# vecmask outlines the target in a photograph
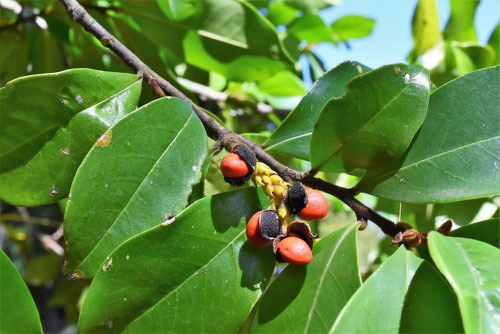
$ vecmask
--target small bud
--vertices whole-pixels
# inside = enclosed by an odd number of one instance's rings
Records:
[[[450,220],[448,220],[440,226],[436,231],[446,236],[449,236],[452,228],[452,221]]]

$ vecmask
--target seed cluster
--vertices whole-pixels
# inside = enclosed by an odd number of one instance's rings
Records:
[[[306,222],[294,220],[295,215],[310,220],[322,219],[328,213],[328,205],[326,200],[320,192],[312,189],[307,189],[299,182],[292,184],[283,180],[277,173],[264,163],[256,161],[253,151],[244,145],[239,144],[221,161],[221,170],[226,181],[232,185],[240,185],[251,178],[255,183],[259,184],[270,199],[271,209],[260,211],[253,215],[247,224],[246,232],[247,238],[252,245],[259,247],[267,246],[272,244],[275,257],[280,262],[287,262],[294,265],[304,265],[311,261],[313,257],[312,251],[313,239],[318,236],[311,231],[310,227]]]

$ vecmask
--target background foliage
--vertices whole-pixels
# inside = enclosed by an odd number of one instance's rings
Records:
[[[451,17],[442,32],[435,0],[419,0],[411,20],[413,45],[406,64],[393,64],[374,69],[350,60],[327,70],[316,50],[325,42],[337,48],[370,35],[377,21],[353,13],[328,24],[319,16],[322,9],[340,5],[334,0],[286,1],[186,0],[162,1],[81,1],[87,11],[153,69],[210,112],[228,128],[260,144],[277,159],[298,170],[318,169],[320,177],[343,187],[355,187],[363,192],[358,198],[393,221],[404,220],[421,232],[429,232],[450,218],[455,224],[450,238],[431,232],[428,248],[421,246],[415,253],[395,246],[374,226],[357,233],[356,217],[344,203],[328,195],[330,215],[310,225],[323,237],[314,247],[314,260],[306,267],[276,266],[269,250],[250,248],[242,231],[251,214],[269,205],[264,193],[251,185],[234,191],[223,180],[218,166],[224,154],[212,155],[213,142],[187,104],[175,98],[154,99],[149,87],[101,43],[69,18],[63,6],[55,0],[0,1],[0,86],[0,153],[1,243],[0,331],[59,332],[89,331],[254,332],[352,332],[358,330],[378,332],[494,332],[499,330],[499,216],[500,194],[498,105],[500,70],[499,24],[484,45],[478,42],[473,16],[480,1],[450,1]],[[177,220],[169,226],[160,225],[175,215]],[[14,300],[22,312],[11,312]]]

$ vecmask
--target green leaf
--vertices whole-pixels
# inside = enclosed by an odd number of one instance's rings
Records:
[[[415,62],[419,56],[423,54],[429,49],[437,43],[441,36],[441,33],[439,25],[439,16],[437,6],[435,0],[419,0],[419,1],[415,9],[412,21],[412,33],[413,39],[412,62]]]
[[[499,291],[500,281],[498,274],[500,270],[500,250],[493,246],[476,240],[450,237],[446,237],[436,232],[431,232],[429,236],[429,249],[432,257],[437,267],[445,277],[457,295],[464,327],[466,333],[498,333],[500,329],[500,289]]]
[[[82,333],[93,332],[172,332],[176,333],[191,332],[234,332],[240,327],[264,289],[272,274],[274,267],[274,259],[270,247],[256,248],[246,242],[245,230],[246,222],[254,213],[262,208],[259,202],[256,188],[250,187],[201,199],[179,214],[171,225],[155,227],[128,240],[113,252],[96,275],[84,303],[79,323],[79,329]]]
[[[361,283],[358,265],[356,239],[357,223],[336,231],[323,238],[314,245],[313,253],[314,257],[313,261],[306,266],[288,266],[271,285],[260,302],[255,316],[249,332],[280,333],[314,333],[328,331],[342,308],[347,302],[350,297],[359,287]]]
[[[16,79],[0,90],[0,124],[9,125],[0,127],[0,198],[14,205],[39,205],[54,202],[67,196],[72,180],[79,165],[97,138],[113,124],[129,112],[135,109],[141,90],[141,82],[136,75],[120,73],[104,72],[87,69],[75,69],[57,73],[29,76]]]
[[[488,45],[492,47],[495,52],[496,57],[495,60],[495,64],[499,64],[500,62],[500,21],[496,26],[494,30],[492,32],[488,40]]]
[[[500,128],[495,120],[498,115],[497,97],[500,93],[500,66],[474,72],[452,81],[436,90],[431,96],[427,117],[420,131],[403,157],[386,168],[366,173],[356,188],[361,191],[377,196],[411,203],[448,202],[476,198],[497,194],[500,188],[499,165],[498,158],[500,154]]]
[[[339,39],[332,31],[330,27],[326,25],[324,21],[317,15],[310,14],[306,14],[296,20],[287,30],[287,32],[299,40],[308,42],[309,44],[313,44],[323,42],[328,42],[332,43],[336,45],[339,41]]]
[[[28,289],[21,276],[13,264],[4,252],[0,249],[0,333],[42,333],[42,328],[39,315],[37,309]]]
[[[65,237],[67,244],[65,273],[70,273],[77,278],[92,278],[109,253],[124,241],[131,237],[165,221],[165,215],[175,215],[185,207],[194,184],[199,182],[201,175],[201,167],[207,153],[207,139],[202,123],[192,111],[190,105],[176,98],[163,98],[146,105],[124,118],[104,134],[90,151],[77,172],[71,191],[71,199],[68,203],[65,214]]]
[[[305,94],[307,90],[306,89],[303,83],[297,76],[292,73],[288,71],[284,71],[278,73],[272,77],[261,82],[258,86],[260,92],[276,96],[296,96]]]
[[[487,202],[488,202],[488,198],[482,198],[476,199],[449,203],[437,203],[433,205],[432,214],[432,222],[437,217],[441,216],[445,216],[453,220],[453,223],[460,226],[466,225],[473,222],[473,220],[477,215],[482,206]]]
[[[358,15],[348,15],[341,17],[332,23],[331,27],[333,31],[341,40],[346,41],[353,39],[357,39],[366,37],[370,35],[376,23],[373,19]]]
[[[403,307],[400,323],[399,332],[402,333],[463,333],[463,329],[457,299],[449,285],[433,266],[424,261],[415,273],[407,292]]]
[[[406,294],[415,274],[421,265],[423,260],[417,257],[403,247],[399,247],[399,249],[384,262],[363,284],[353,295],[343,309],[332,327],[329,333],[398,333],[402,309]]]
[[[464,226],[452,231],[450,235],[453,237],[469,238],[477,240],[491,245],[496,247],[500,247],[500,218],[493,218],[465,226]]]
[[[389,164],[402,155],[425,119],[430,92],[430,85],[428,73],[423,67],[414,65],[397,64],[382,67],[355,78],[348,83],[347,91],[344,96],[338,99],[332,99],[326,104],[317,120],[312,134],[310,146],[310,157],[312,167],[326,172],[346,172],[356,168],[371,169]]]
[[[337,98],[345,94],[347,82],[356,76],[371,69],[359,63],[349,61],[341,64],[329,71],[314,84],[296,107],[273,133],[264,145],[267,151],[271,152],[284,153],[305,160],[309,160],[309,143],[314,124],[320,112],[328,101],[332,98]]]
[[[194,6],[186,1],[180,0],[157,0],[158,5],[163,12],[170,20],[175,21],[180,21],[185,19],[194,14],[195,10]]]
[[[463,42],[472,41],[477,41],[477,37],[474,22],[475,13],[480,1],[478,0],[450,0],[450,17],[445,28],[444,35],[446,40]]]
[[[273,1],[268,7],[268,12],[266,17],[276,26],[281,25],[286,25],[293,21],[297,16],[298,10],[292,7],[284,1]]]
[[[288,5],[298,9],[305,13],[310,13],[317,14],[320,10],[330,6],[336,6],[341,4],[341,0],[309,0],[305,1],[287,1]]]
[[[243,1],[222,0],[193,1],[196,11],[189,19],[178,22],[173,22],[162,15],[160,10],[155,2],[144,2],[130,1],[122,2],[122,12],[118,16],[155,44],[164,48],[168,58],[175,57],[207,71],[217,72],[232,80],[239,81],[261,81],[289,67],[290,59],[283,47],[275,29],[270,22],[266,19],[251,5]],[[132,22],[128,22],[130,17],[134,18]],[[160,24],[162,29],[157,29]]]

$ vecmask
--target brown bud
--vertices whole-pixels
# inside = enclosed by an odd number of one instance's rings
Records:
[[[440,226],[436,231],[446,236],[449,236],[452,228],[452,221],[450,220],[448,220]]]

